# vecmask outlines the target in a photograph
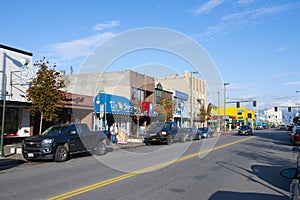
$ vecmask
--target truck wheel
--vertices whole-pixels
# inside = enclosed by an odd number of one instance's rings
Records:
[[[106,147],[105,143],[104,143],[101,141],[100,141],[97,146],[96,149],[96,155],[100,156],[105,154],[106,152]]]
[[[183,143],[185,143],[186,139],[184,135],[183,134],[180,138],[180,142]]]
[[[68,149],[67,151],[66,147],[62,146],[58,146],[55,153],[55,162],[63,162],[67,160],[68,154]]]
[[[166,144],[169,145],[170,145],[172,141],[172,137],[170,136],[171,135],[167,136],[167,139]]]
[[[196,137],[190,136],[189,137],[189,141],[193,141],[195,138]]]

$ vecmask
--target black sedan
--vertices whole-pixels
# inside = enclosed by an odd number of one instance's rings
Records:
[[[238,130],[238,135],[252,135],[252,128],[250,126],[246,125],[242,125]]]
[[[212,129],[209,127],[201,127],[203,128],[198,128],[198,132],[202,139],[203,138],[213,138],[214,133],[213,129]]]

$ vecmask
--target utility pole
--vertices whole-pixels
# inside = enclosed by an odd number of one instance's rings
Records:
[[[224,122],[224,131],[226,131],[226,86],[231,84],[229,83],[224,83],[224,114],[223,118]]]
[[[3,102],[2,113],[2,117],[1,134],[0,151],[0,156],[3,157],[4,157],[4,127],[5,117],[6,101],[6,91],[7,77],[4,71],[0,71],[0,73],[2,73],[3,74],[2,79],[4,87],[2,90]]]
[[[222,131],[221,130],[220,117],[220,93],[218,90],[217,94],[218,92],[218,132]]]

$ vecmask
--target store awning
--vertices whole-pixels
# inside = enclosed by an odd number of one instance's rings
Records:
[[[103,112],[107,113],[116,114],[133,114],[134,112],[133,105],[130,100],[125,97],[121,96],[104,93],[99,93],[94,99],[94,111],[97,113]]]

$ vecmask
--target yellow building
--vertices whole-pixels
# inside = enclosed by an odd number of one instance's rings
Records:
[[[226,107],[226,118],[225,116],[226,122],[226,126],[228,130],[234,129],[239,126],[242,125],[249,125],[253,128],[254,128],[255,122],[255,112],[256,111],[250,110],[246,107],[242,107],[238,108],[234,107]],[[224,120],[223,122],[224,116],[224,109],[223,107],[219,108],[216,107],[211,110],[211,112],[213,121],[215,121],[217,125],[218,121],[219,118],[220,120],[220,126],[223,127],[224,127]]]

